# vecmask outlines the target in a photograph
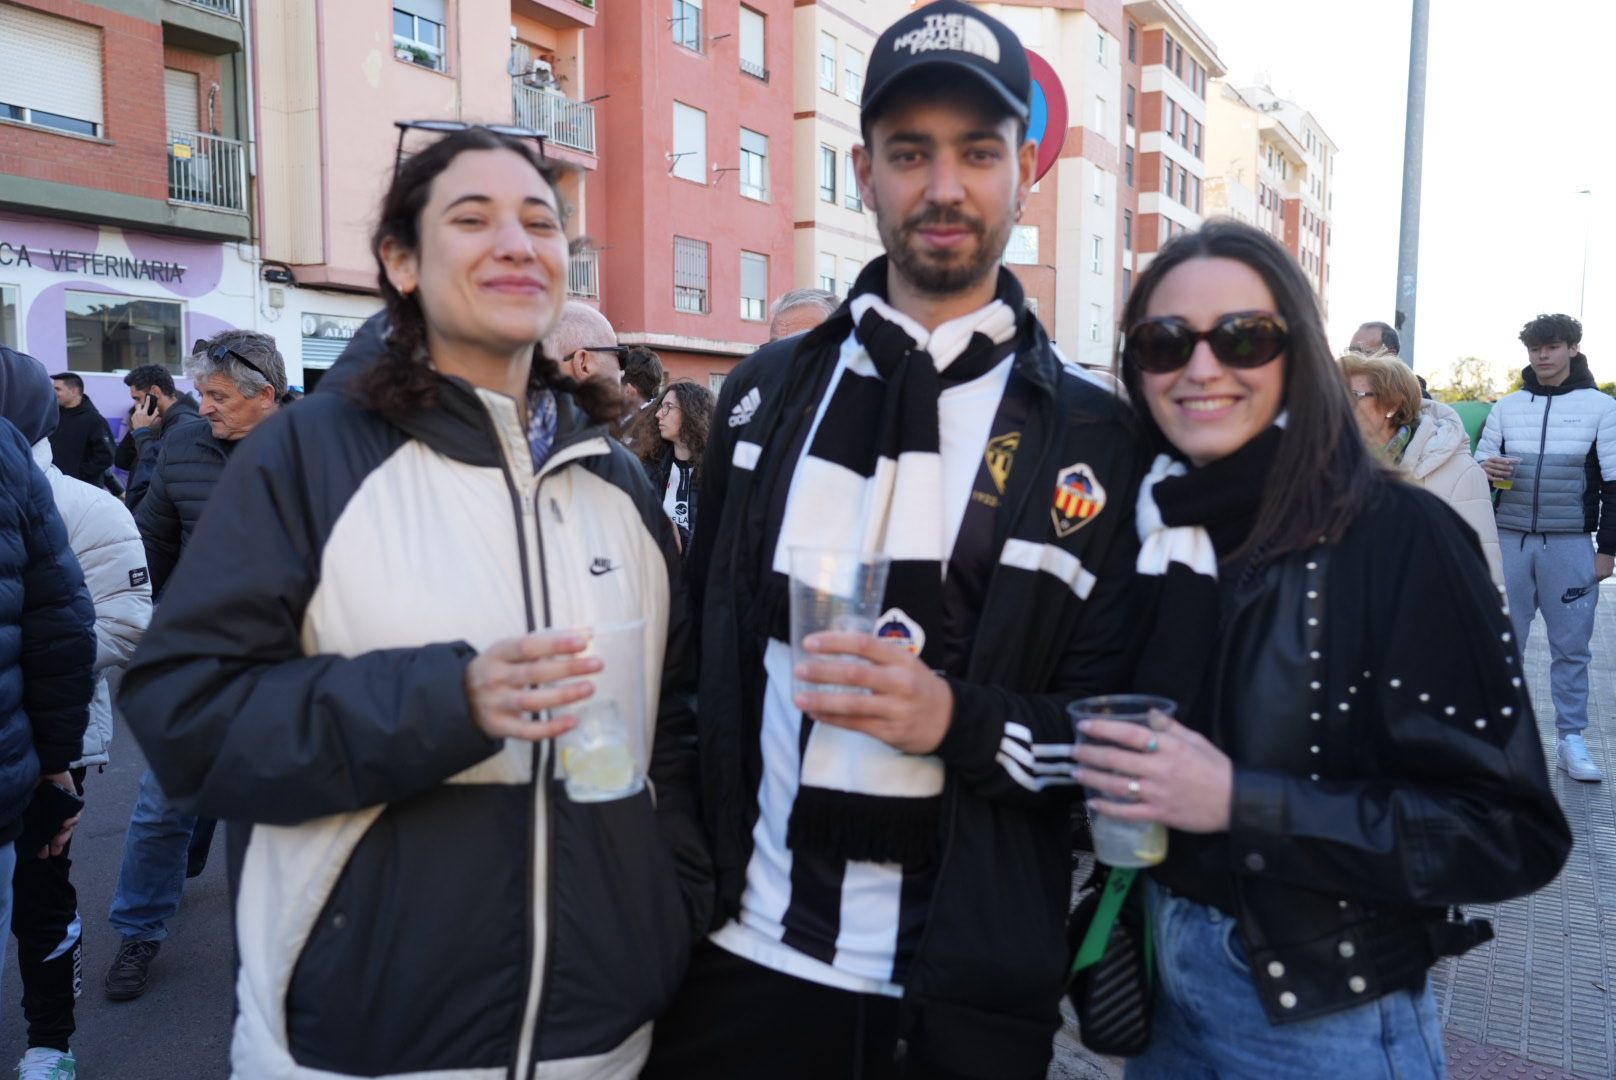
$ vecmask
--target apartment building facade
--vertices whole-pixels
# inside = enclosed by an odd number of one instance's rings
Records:
[[[51,369],[81,372],[91,396],[109,416],[121,419],[129,402],[120,374],[139,364],[160,363],[176,373],[193,340],[227,327],[251,324],[256,300],[248,142],[250,115],[248,33],[235,0],[164,0],[142,5],[86,0],[0,0],[0,343],[29,352]]]
[[[601,165],[591,233],[601,241],[602,308],[624,343],[644,343],[657,351],[671,374],[716,387],[732,366],[766,340],[768,299],[789,288],[793,279],[792,5],[786,0],[750,0],[745,4],[720,4],[709,0],[659,0],[639,6],[614,6],[584,44],[590,64],[603,73]]]
[[[1036,3],[978,5],[1008,25],[1031,51],[1051,64],[1064,89],[1069,119],[1060,158],[1034,188],[1008,245],[1005,261],[1020,278],[1047,331],[1066,356],[1088,367],[1109,368],[1115,355],[1118,318],[1136,275],[1170,236],[1200,224],[1205,170],[1207,79],[1224,71],[1213,44],[1174,0],[1046,0]]]
[[[588,70],[583,36],[595,30],[599,16],[593,5],[572,0],[400,0],[333,3],[328,0],[257,0],[252,4],[257,68],[262,263],[259,329],[272,334],[304,384],[313,387],[366,318],[380,309],[376,266],[368,246],[377,208],[391,178],[400,144],[396,121],[437,120],[513,124],[545,132],[545,155],[570,167],[557,191],[570,214],[568,235],[589,236],[591,187],[598,164],[595,108],[585,100],[596,85]],[[599,297],[598,255],[593,246],[573,258],[568,291],[595,302]],[[411,130],[402,141],[405,155],[437,136]]]
[[[1217,80],[1208,99],[1212,118],[1211,157],[1217,168],[1208,178],[1208,212],[1229,215],[1263,229],[1285,244],[1304,271],[1327,316],[1334,163],[1337,148],[1317,120],[1303,107],[1276,94],[1266,85],[1237,86]]]
[[[865,207],[855,175],[852,148],[862,142],[859,104],[869,58],[878,35],[910,9],[907,0],[812,0],[794,8],[794,147],[796,163],[793,200],[795,245],[793,287],[818,287],[845,297],[864,266],[884,251],[872,212]]]

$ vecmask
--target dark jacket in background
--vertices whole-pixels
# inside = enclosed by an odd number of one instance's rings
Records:
[[[130,475],[124,504],[133,514],[146,494],[165,443],[187,438],[199,432],[206,435],[210,430],[206,421],[201,418],[195,398],[183,392],[176,395],[174,403],[167,408],[157,429],[131,429],[119,447],[119,465]],[[124,444],[129,444],[128,464],[124,464]]]
[[[215,439],[205,421],[166,435],[149,485],[136,510],[135,519],[145,545],[154,596],[160,595],[197,523],[236,443]]]
[[[73,408],[60,408],[60,422],[50,437],[54,462],[64,474],[99,487],[105,487],[104,474],[114,463],[114,449],[109,424],[87,397]]]
[[[0,844],[14,841],[40,775],[63,772],[80,755],[93,689],[92,669],[95,659],[94,608],[44,474],[35,466],[27,439],[10,422],[0,418]]]

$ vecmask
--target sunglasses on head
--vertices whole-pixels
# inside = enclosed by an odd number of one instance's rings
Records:
[[[255,372],[273,387],[274,381],[262,367],[228,345],[220,344],[209,348],[204,340],[198,340],[193,347],[192,355],[201,355],[215,363],[222,363],[228,358],[233,359]]]
[[[529,128],[502,124],[474,124],[462,121],[442,120],[394,121],[399,132],[395,156],[394,179],[396,180],[400,168],[405,158],[403,147],[405,138],[409,131],[420,131],[447,134],[468,130],[474,127],[482,127],[497,134],[520,139],[532,139],[537,141],[539,155],[542,159],[545,155],[544,147],[548,137],[546,133]]]
[[[1286,322],[1276,314],[1252,311],[1226,314],[1220,317],[1208,331],[1196,331],[1182,318],[1169,316],[1147,319],[1135,325],[1128,333],[1124,348],[1124,359],[1142,371],[1157,374],[1171,373],[1186,366],[1198,344],[1206,340],[1218,362],[1233,368],[1252,369],[1268,364],[1289,346],[1289,336]]]

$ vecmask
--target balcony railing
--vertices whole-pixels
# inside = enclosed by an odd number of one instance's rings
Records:
[[[245,214],[247,208],[243,143],[237,140],[187,131],[170,131],[168,156],[169,196],[170,201]]]
[[[232,18],[239,18],[238,0],[180,0],[180,2]]]
[[[598,252],[588,251],[573,255],[569,261],[568,276],[568,292],[571,296],[590,299],[599,299]]]
[[[739,63],[740,70],[745,74],[766,82],[769,78],[768,69],[761,64],[742,58]]]
[[[544,132],[555,144],[590,154],[596,153],[594,106],[572,100],[552,90],[536,88],[514,80],[513,87],[514,121],[517,125]]]

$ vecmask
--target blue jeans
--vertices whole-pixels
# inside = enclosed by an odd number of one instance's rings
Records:
[[[16,846],[13,841],[0,846],[0,944],[9,939],[13,905],[13,880],[16,864]],[[0,964],[0,1006],[9,1001],[4,990],[5,978],[5,966]]]
[[[142,940],[162,941],[167,937],[166,921],[174,915],[179,906],[184,885],[189,843],[197,818],[177,811],[167,800],[149,769],[143,777],[126,836],[119,876],[108,919],[125,941]]]
[[[1126,1080],[1321,1080],[1439,1080],[1446,1075],[1442,1032],[1429,986],[1418,995],[1402,990],[1336,1013],[1281,1025],[1271,1023],[1259,1000],[1235,920],[1214,909],[1150,886],[1157,964],[1157,981],[1151,1043],[1144,1054],[1127,1062]]]

